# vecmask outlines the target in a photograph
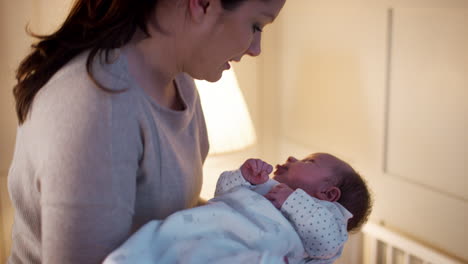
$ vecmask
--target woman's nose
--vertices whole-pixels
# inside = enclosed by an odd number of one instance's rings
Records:
[[[254,38],[251,43],[246,53],[249,55],[254,57],[260,55],[261,51],[261,35],[262,34],[258,33],[256,34],[255,34]]]
[[[289,156],[287,160],[287,162],[296,162],[297,160],[295,157],[291,156]]]

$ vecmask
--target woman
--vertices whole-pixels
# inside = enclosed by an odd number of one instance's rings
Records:
[[[99,263],[135,230],[151,219],[162,219],[179,210],[195,206],[198,202],[202,181],[202,166],[208,151],[207,135],[199,99],[192,78],[217,81],[232,61],[240,61],[243,55],[257,56],[260,52],[260,40],[262,28],[273,21],[286,0],[77,0],[65,23],[52,35],[42,36],[29,55],[20,64],[17,75],[18,82],[14,89],[19,123],[15,153],[9,175],[9,189],[15,209],[12,252],[8,263]]]

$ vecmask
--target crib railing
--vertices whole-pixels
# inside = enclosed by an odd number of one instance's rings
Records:
[[[465,264],[435,251],[427,247],[407,238],[389,230],[382,226],[369,222],[364,227],[362,231],[364,234],[368,250],[367,254],[364,254],[365,258],[364,263],[369,264]]]

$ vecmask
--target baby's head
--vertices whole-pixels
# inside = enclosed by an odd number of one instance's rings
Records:
[[[348,231],[358,230],[366,221],[371,211],[372,205],[370,194],[365,181],[362,178],[349,164],[330,154],[324,153],[314,153],[301,160],[291,157],[282,165],[277,165],[273,178],[279,182],[287,185],[293,189],[299,188],[305,191],[310,195],[318,199],[339,203],[354,215],[348,221]]]

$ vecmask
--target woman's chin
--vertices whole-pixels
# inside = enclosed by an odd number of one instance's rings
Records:
[[[204,80],[208,81],[209,82],[216,82],[220,80],[222,76],[222,70],[221,72],[210,74],[209,76],[205,76]]]

